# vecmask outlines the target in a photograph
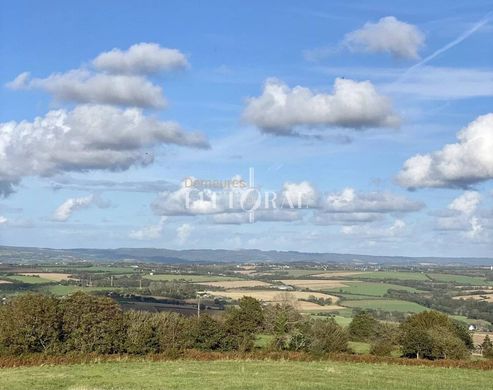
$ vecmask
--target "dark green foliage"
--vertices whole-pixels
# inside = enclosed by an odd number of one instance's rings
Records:
[[[481,345],[483,358],[484,357],[489,358],[493,358],[493,344],[490,339],[489,335],[486,335]]]
[[[195,320],[191,333],[192,341],[194,348],[201,350],[209,350],[207,351],[221,350],[225,348],[225,337],[226,335],[222,325],[220,322],[207,315],[202,315],[199,319]]]
[[[177,313],[169,312],[164,312],[160,313],[154,314],[154,319],[156,326],[157,337],[159,348],[159,352],[164,352],[177,351],[192,347],[191,333],[195,322]]]
[[[469,341],[462,328],[449,319],[447,315],[434,311],[427,311],[410,316],[402,325],[401,328],[402,333],[401,338],[402,349],[404,356],[411,357],[433,359],[460,359],[465,358],[468,354],[467,346]]]
[[[302,320],[302,315],[291,305],[287,303],[283,303],[281,304],[269,305],[264,308],[265,330],[269,333],[277,335],[283,335],[288,333],[294,329],[296,325]]]
[[[64,300],[61,305],[63,314],[63,324],[64,346],[67,350],[86,353],[90,352],[103,353],[116,353],[123,349],[124,338],[122,336],[124,328],[123,325],[123,314],[118,304],[110,298],[92,296],[82,293],[75,293]]]
[[[348,334],[342,327],[337,324],[333,318],[325,320],[316,319],[313,323],[310,332],[310,343],[309,350],[314,353],[319,354],[323,353],[348,352]]]
[[[467,349],[472,350],[474,347],[474,343],[470,333],[467,328],[466,325],[460,322],[455,320],[451,320],[452,322],[453,332],[456,336],[460,338],[461,340],[465,345]]]
[[[385,339],[377,339],[376,341],[372,342],[370,349],[370,353],[371,355],[380,356],[390,356],[394,348],[394,344],[388,339],[383,338]]]
[[[349,335],[352,341],[367,341],[374,338],[379,322],[375,318],[365,311],[363,311],[354,316],[348,328]]]
[[[61,331],[61,322],[60,307],[57,299],[52,297],[40,294],[28,294],[22,295],[11,301],[6,305],[0,307],[0,344],[7,353],[18,354],[30,352],[54,352],[60,347]]]
[[[256,332],[263,327],[264,319],[263,310],[259,301],[250,297],[243,297],[239,302],[239,306],[231,308],[227,313],[224,325],[225,329],[225,348],[229,350],[234,350],[247,351],[253,348],[254,341]]]
[[[137,354],[154,353],[159,352],[159,341],[157,329],[157,324],[155,319],[155,315],[150,313],[137,311],[124,312],[124,322],[126,331],[125,344],[124,348],[126,352],[133,354]]]

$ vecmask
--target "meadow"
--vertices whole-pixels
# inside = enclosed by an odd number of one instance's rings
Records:
[[[398,300],[386,299],[372,299],[370,300],[362,300],[344,301],[344,305],[348,307],[354,308],[355,307],[363,309],[368,309],[388,311],[402,312],[409,313],[417,313],[428,309],[416,303]]]
[[[144,278],[149,280],[156,281],[164,281],[181,280],[190,282],[194,283],[207,282],[228,281],[232,281],[243,280],[236,277],[223,276],[217,275],[205,275],[183,274],[156,274],[154,275],[145,275]]]
[[[289,389],[326,389],[349,390],[358,389],[401,390],[414,389],[440,390],[469,389],[482,390],[490,389],[493,378],[493,371],[482,371],[470,369],[412,366],[324,361],[312,362],[280,361],[250,361],[232,360],[228,361],[177,361],[157,362],[145,361],[34,367],[0,369],[0,389],[23,390],[27,388],[40,390],[124,390],[201,389],[205,390],[242,389],[284,390]]]
[[[382,297],[387,293],[389,289],[400,290],[404,290],[410,292],[418,292],[418,290],[414,288],[410,287],[392,284],[385,283],[365,282],[347,282],[345,286],[335,287],[330,289],[330,291],[335,292],[339,292],[348,294],[361,295],[373,296]]]

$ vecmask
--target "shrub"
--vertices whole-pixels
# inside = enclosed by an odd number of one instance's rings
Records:
[[[61,318],[60,307],[57,299],[43,294],[28,294],[18,296],[5,305],[0,308],[0,342],[1,348],[6,352],[14,354],[19,354],[31,352],[56,352],[60,346],[61,336]]]
[[[379,339],[381,340],[374,341],[371,345],[370,349],[370,353],[371,355],[380,356],[390,356],[394,348],[394,344],[388,339]]]
[[[310,343],[309,350],[315,354],[341,352],[348,352],[348,334],[342,327],[337,324],[333,318],[325,320],[318,319],[313,322],[310,331]]]
[[[96,353],[117,353],[122,351],[124,346],[124,339],[123,316],[122,311],[117,303],[109,298],[92,296],[78,292],[63,300],[61,306],[63,314],[63,324],[64,348],[68,351],[75,351],[85,353],[95,352]]]
[[[224,343],[225,333],[222,324],[214,319],[207,315],[204,315],[195,320],[192,328],[191,335],[192,346],[197,349],[209,351],[220,350],[224,349]]]
[[[358,341],[367,341],[373,338],[379,323],[373,316],[366,312],[361,312],[354,316],[348,328],[349,335],[351,340]]]
[[[136,311],[129,311],[124,313],[124,323],[126,331],[125,338],[125,351],[132,354],[137,354],[154,353],[159,352],[159,342],[156,323],[156,315],[151,313]]]

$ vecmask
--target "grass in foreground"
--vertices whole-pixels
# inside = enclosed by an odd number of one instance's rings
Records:
[[[209,390],[218,389],[259,389],[270,390],[303,389],[377,389],[381,390],[408,389],[447,390],[468,388],[477,390],[490,389],[493,378],[493,371],[483,371],[467,369],[457,369],[397,366],[378,364],[328,362],[260,361],[170,361],[168,362],[125,362],[62,366],[24,367],[0,370],[0,389],[19,390],[31,389],[42,390],[80,389],[89,390],[126,389],[124,390],[199,389]]]

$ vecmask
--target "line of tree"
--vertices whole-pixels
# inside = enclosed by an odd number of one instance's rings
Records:
[[[169,353],[191,348],[210,351],[248,351],[253,349],[256,335],[269,329],[276,335],[272,344],[272,349],[325,352],[338,351],[347,351],[347,337],[343,329],[333,321],[311,321],[303,317],[289,305],[262,306],[256,299],[245,297],[240,300],[238,306],[230,308],[219,319],[204,315],[198,317],[188,317],[172,312],[153,313],[136,311],[122,311],[119,305],[110,298],[77,292],[63,299],[43,294],[26,294],[15,297],[0,307],[0,353],[14,355],[29,353],[68,353],[72,352],[109,354],[118,353],[144,354],[149,353]]]
[[[378,321],[367,312],[358,313],[346,329],[337,324],[333,318],[317,319],[301,315],[289,302],[263,306],[258,300],[247,296],[238,301],[238,305],[230,308],[222,316],[212,317],[207,315],[188,317],[172,312],[153,313],[138,311],[125,311],[111,298],[78,292],[67,297],[61,298],[40,294],[26,294],[17,296],[0,307],[0,353],[11,355],[34,353],[56,354],[65,353],[90,353],[109,354],[122,353],[137,354],[160,353],[178,353],[186,349],[195,349],[207,351],[251,351],[259,333],[270,334],[269,350],[307,352],[315,354],[350,352],[349,341],[363,341],[371,344],[371,353],[375,355],[388,355],[399,349],[404,357],[434,359],[462,359],[468,356],[473,346],[470,334],[464,326],[441,313],[428,311],[412,315],[399,325]],[[488,339],[483,347],[486,356],[493,356],[493,347]]]

